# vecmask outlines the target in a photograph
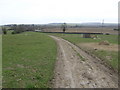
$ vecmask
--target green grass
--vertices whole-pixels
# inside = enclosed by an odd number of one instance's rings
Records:
[[[85,62],[85,58],[83,58],[78,52],[77,54],[83,62],[84,60]]]
[[[118,35],[98,35],[97,34],[98,38],[101,38],[99,39],[86,38],[82,38],[82,34],[50,34],[52,35],[59,36],[65,39],[72,41],[72,42],[77,44],[80,43],[84,43],[88,42],[86,43],[91,42],[99,42],[105,40],[106,40],[111,43],[114,44],[118,44]]]
[[[30,32],[26,32],[24,33],[12,35],[11,34],[5,35],[3,35],[3,87],[6,88],[46,88],[51,87],[49,83],[53,76],[53,71],[56,58],[56,56],[57,50],[55,41],[46,35],[41,33]]]
[[[101,38],[99,39],[85,38],[82,37],[82,34],[51,34],[53,35],[61,37],[77,45],[81,43],[88,43],[95,42],[93,43],[97,42],[96,43],[106,40],[111,44],[118,44],[118,35],[98,35],[98,38]],[[85,50],[88,52],[89,52],[95,55],[104,60],[111,66],[115,69],[118,69],[118,52],[116,51],[110,51],[100,50],[94,51],[91,49],[92,50],[88,50],[88,48],[82,48]],[[112,57],[110,59],[106,57]]]
[[[96,55],[100,58],[107,61],[109,65],[113,66],[113,68],[118,69],[118,52],[114,51],[109,52],[111,51],[100,50],[96,50],[98,51],[92,51],[92,53]]]
[[[9,35],[15,30],[8,30],[7,33],[7,35]]]
[[[83,61],[85,61],[85,57],[84,59],[72,46],[72,49],[78,54],[76,55],[80,57],[79,58]]]

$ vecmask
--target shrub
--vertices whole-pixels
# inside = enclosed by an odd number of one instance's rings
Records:
[[[5,30],[2,32],[5,34],[7,34],[7,31]]]
[[[14,30],[11,34],[15,34]]]
[[[6,28],[2,28],[3,34],[7,34]]]
[[[21,31],[14,31],[10,34],[16,34],[23,33]]]

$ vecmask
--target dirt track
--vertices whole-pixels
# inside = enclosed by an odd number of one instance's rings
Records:
[[[117,88],[118,86],[118,78],[117,74],[116,74],[107,68],[96,59],[92,57],[86,53],[76,46],[69,42],[61,38],[53,36],[49,36],[51,37],[57,42],[58,46],[58,56],[55,68],[55,73],[53,81],[53,87],[56,88]]]

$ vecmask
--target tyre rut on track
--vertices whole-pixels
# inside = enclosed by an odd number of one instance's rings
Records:
[[[95,58],[91,56],[73,44],[66,40],[62,39],[62,38],[50,35],[50,37],[54,39],[57,43],[58,47],[58,55],[57,60],[55,65],[54,76],[53,81],[52,79],[53,84],[53,88],[118,88],[118,75],[115,73],[114,73],[109,69],[102,64]]]

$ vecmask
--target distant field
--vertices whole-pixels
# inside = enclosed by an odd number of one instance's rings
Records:
[[[57,50],[55,41],[46,35],[41,33],[30,32],[26,32],[24,33],[12,35],[10,33],[6,35],[3,35],[3,88],[46,88],[51,87],[50,82],[51,78],[52,80],[53,74],[54,65],[55,63]]]
[[[80,28],[67,28],[66,32],[78,32],[91,33],[107,33],[114,34],[118,34],[118,31],[112,30],[115,28],[110,28],[106,27],[102,28],[103,27],[97,27],[99,28],[96,27],[92,28],[82,27]],[[47,28],[43,31],[48,32],[63,32],[62,29],[63,28],[48,28],[47,30]]]
[[[98,38],[100,39],[85,38],[82,37],[82,34],[51,34],[54,35],[59,36],[77,45],[78,46],[79,46],[90,53],[94,54],[95,55],[104,60],[115,69],[118,69],[118,35],[98,35]],[[107,40],[110,44],[109,46],[103,45],[98,45],[99,42],[104,41]],[[97,48],[97,50],[94,50],[94,48]]]

